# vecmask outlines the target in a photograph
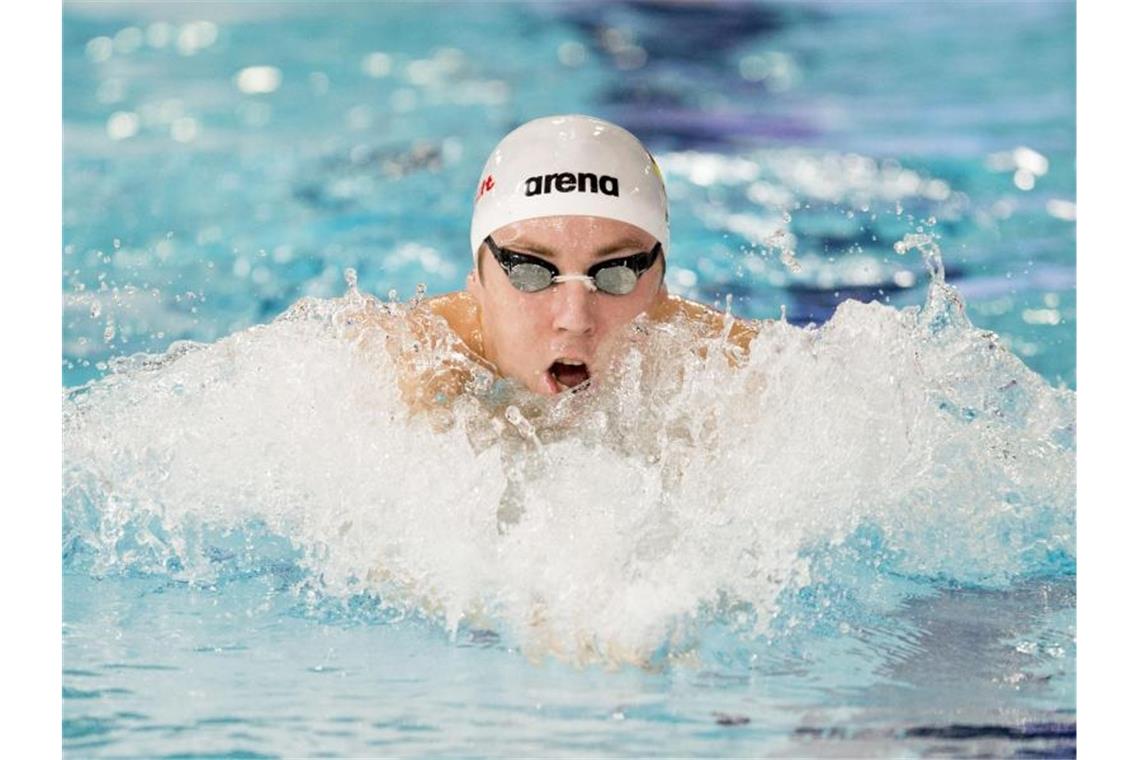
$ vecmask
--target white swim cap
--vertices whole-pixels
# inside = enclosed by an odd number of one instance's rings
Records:
[[[513,130],[499,142],[486,162],[476,192],[471,227],[471,249],[475,258],[484,239],[498,228],[518,221],[551,216],[596,216],[629,223],[653,235],[667,252],[669,244],[667,197],[661,172],[651,155],[634,135],[613,123],[585,115],[562,115],[535,119]]]

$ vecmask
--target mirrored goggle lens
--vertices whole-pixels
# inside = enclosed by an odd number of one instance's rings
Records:
[[[638,277],[637,273],[629,267],[624,265],[617,265],[600,269],[594,276],[595,283],[598,289],[613,295],[625,295],[631,292],[636,286]]]
[[[511,267],[509,274],[509,279],[513,286],[523,292],[534,292],[544,289],[552,284],[553,276],[549,270],[539,265],[530,263],[518,263]]]

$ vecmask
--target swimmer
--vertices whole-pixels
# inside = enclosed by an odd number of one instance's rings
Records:
[[[726,315],[705,305],[668,294],[664,277],[670,244],[668,203],[662,175],[653,157],[633,134],[614,124],[588,115],[565,115],[534,119],[511,132],[492,150],[477,184],[470,233],[472,267],[464,290],[424,301],[422,306],[446,322],[469,357],[503,378],[513,379],[534,393],[552,396],[599,379],[620,345],[625,326],[644,313],[649,321],[664,322],[681,319],[711,338],[726,329]],[[465,378],[453,376],[444,383],[437,372],[429,390],[409,378],[402,384],[414,407],[458,390]],[[728,329],[728,341],[744,353],[757,331],[756,323],[734,319]]]

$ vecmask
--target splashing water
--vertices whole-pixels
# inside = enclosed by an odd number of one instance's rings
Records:
[[[833,588],[845,616],[882,604],[893,578],[915,578],[1000,587],[1020,577],[1070,570],[1074,559],[1074,393],[1049,386],[988,334],[969,325],[958,295],[945,284],[936,243],[928,234],[899,242],[924,254],[932,279],[925,307],[901,310],[849,301],[823,327],[802,329],[780,321],[764,322],[747,355],[722,336],[699,336],[684,324],[635,321],[605,383],[550,399],[533,395],[471,363],[446,328],[419,303],[381,302],[357,291],[352,275],[344,298],[302,300],[276,320],[209,344],[176,343],[164,354],[120,358],[109,377],[68,392],[64,400],[65,563],[75,573],[163,575],[182,582],[217,583],[282,562],[296,570],[292,588],[299,596],[336,604],[367,597],[389,611],[437,620],[453,632],[460,626],[493,628],[535,655],[645,663],[694,651],[712,625],[726,627],[737,644],[793,627],[805,590]],[[402,398],[396,356],[410,357],[419,374],[467,373],[466,390],[429,413],[411,414]]]

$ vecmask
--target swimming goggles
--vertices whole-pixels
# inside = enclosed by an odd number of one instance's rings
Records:
[[[652,267],[662,250],[661,242],[657,242],[651,250],[622,257],[604,260],[590,267],[584,275],[562,275],[554,264],[539,257],[500,247],[488,236],[485,243],[516,289],[529,293],[538,292],[558,283],[577,280],[582,282],[591,290],[596,290],[613,295],[626,295],[633,291],[640,276]]]

